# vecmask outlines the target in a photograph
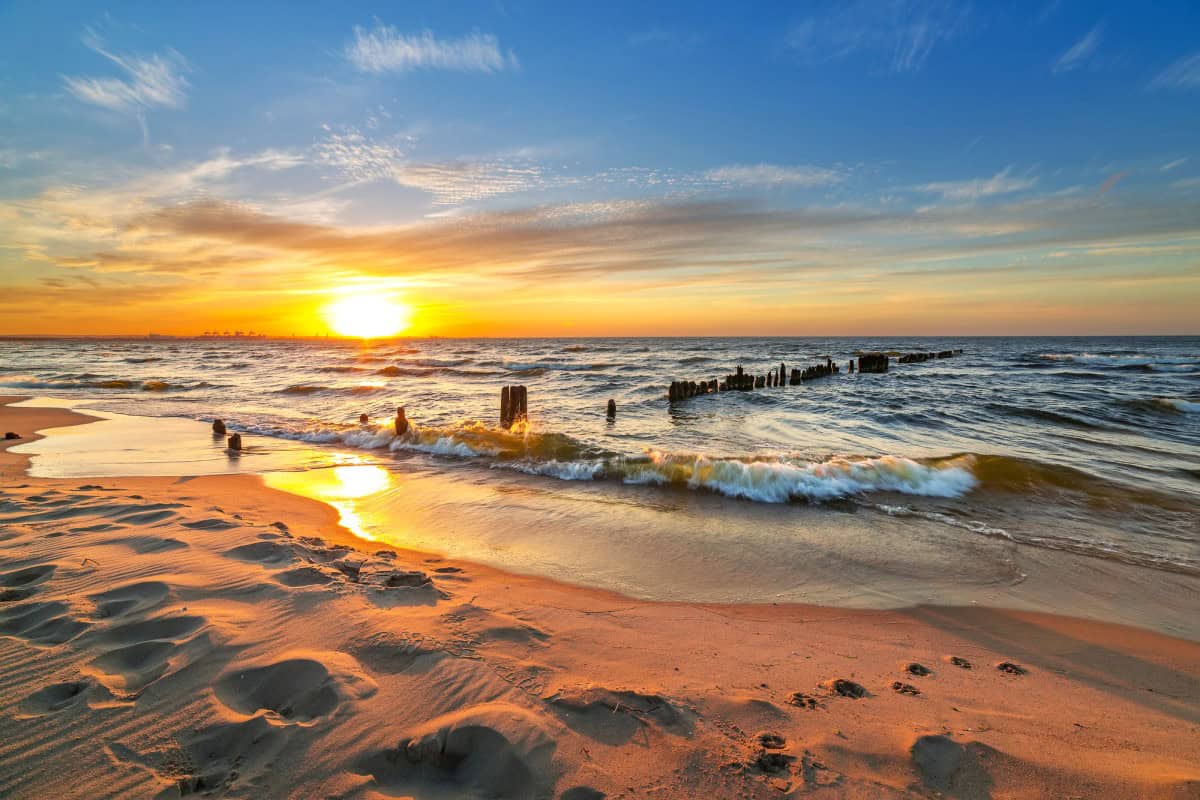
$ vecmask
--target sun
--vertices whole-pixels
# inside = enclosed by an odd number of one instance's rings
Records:
[[[382,338],[398,335],[408,327],[412,312],[411,306],[378,295],[357,294],[340,297],[323,308],[324,315],[333,331],[342,336],[364,338]]]

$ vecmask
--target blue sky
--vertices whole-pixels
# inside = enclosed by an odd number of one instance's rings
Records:
[[[254,324],[227,309],[253,304],[267,316],[297,318],[321,296],[348,286],[404,294],[427,333],[1194,332],[1200,263],[1200,5],[1044,2],[1012,6],[897,0],[864,3],[684,4],[431,3],[427,4],[4,4],[0,18],[0,284],[8,288],[7,333],[62,327],[112,333],[175,309],[180,329],[201,324],[218,299],[221,322]],[[701,323],[682,312],[643,324],[662,305],[712,303],[719,297],[756,303],[763,311],[756,324]],[[517,308],[497,309],[498,289],[521,288]],[[815,308],[806,296],[815,283],[827,287]],[[932,276],[939,291],[913,289]],[[798,325],[799,304],[813,312]]]

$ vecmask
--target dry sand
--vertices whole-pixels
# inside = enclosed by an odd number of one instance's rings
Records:
[[[1200,797],[1200,644],[1129,628],[1031,613],[974,608],[919,607],[893,611],[856,611],[804,606],[719,606],[649,603],[413,552],[379,549],[339,528],[336,512],[323,504],[266,488],[257,477],[30,480],[23,456],[0,451],[0,797],[229,797],[597,798],[956,797]],[[88,420],[67,410],[2,407],[0,427],[31,439],[39,429]]]

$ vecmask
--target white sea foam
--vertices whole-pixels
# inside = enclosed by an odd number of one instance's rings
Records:
[[[682,483],[693,489],[707,489],[729,496],[762,502],[781,503],[796,499],[821,501],[880,491],[939,497],[960,497],[978,484],[966,461],[930,466],[897,455],[861,459],[835,458],[821,462],[799,462],[772,460],[748,461],[675,456],[651,451],[649,464],[630,464],[624,475],[625,483],[650,484]]]

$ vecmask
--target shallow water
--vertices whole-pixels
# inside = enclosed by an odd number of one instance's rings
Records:
[[[586,483],[589,498],[609,499],[629,519],[646,512],[661,525],[665,513],[680,516],[680,552],[714,547],[721,533],[704,535],[679,508],[705,496],[705,515],[739,521],[759,505],[783,506],[757,535],[788,541],[781,528],[818,531],[831,548],[852,517],[878,529],[931,531],[946,551],[1001,541],[1189,575],[1200,573],[1200,338],[733,339],[402,340],[368,343],[296,340],[12,340],[0,342],[0,392],[89,398],[97,408],[139,415],[207,420],[217,415],[247,435],[248,451],[232,466],[214,442],[192,471],[278,471],[281,460],[309,467],[331,461],[286,451],[286,442],[324,445],[431,474],[439,473],[496,487],[535,487],[562,505],[558,515],[583,513],[564,500]],[[793,386],[724,393],[668,404],[665,391],[670,380],[721,378],[741,365],[753,373],[822,363],[829,356],[844,372]],[[893,364],[885,375],[846,374],[845,362],[862,351],[925,352],[962,347],[963,355],[913,364]],[[499,387],[516,382],[529,387],[530,429],[516,434],[498,429]],[[415,430],[397,439],[389,421],[396,405],[405,405]],[[663,546],[650,532],[628,555]],[[971,573],[966,554],[940,568]],[[605,420],[604,405],[612,397],[619,408],[615,421]],[[362,411],[380,422],[357,424]]]

